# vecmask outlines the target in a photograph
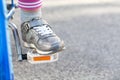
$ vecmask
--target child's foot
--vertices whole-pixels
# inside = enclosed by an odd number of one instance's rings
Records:
[[[51,27],[47,24],[49,23],[47,23],[43,20],[39,18],[35,18],[29,21],[24,22],[21,26],[22,37],[24,42],[25,42],[25,47],[28,47],[35,48],[38,53],[43,54],[47,54],[60,51],[64,48],[64,42],[61,40],[60,39],[51,29]]]

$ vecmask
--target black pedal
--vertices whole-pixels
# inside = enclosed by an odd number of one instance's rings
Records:
[[[12,7],[12,4],[7,4],[7,10],[10,11]]]
[[[22,58],[23,60],[27,60],[27,54],[22,54]]]
[[[16,4],[12,5],[14,4],[7,4],[7,10],[10,11],[14,5],[15,9],[16,8],[18,8],[18,6]]]

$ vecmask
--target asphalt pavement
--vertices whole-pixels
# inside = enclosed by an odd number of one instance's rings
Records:
[[[91,0],[91,2],[88,0],[81,0],[81,2],[78,0],[66,0],[47,0],[43,3],[45,4],[42,9],[43,14],[43,18],[46,19],[58,36],[64,40],[66,48],[64,51],[59,53],[59,60],[56,62],[51,63],[35,64],[31,64],[26,61],[20,62],[17,61],[17,56],[14,43],[13,36],[12,38],[11,36],[12,43],[13,59],[15,78],[15,80],[120,80],[120,21],[120,2],[116,0]],[[17,9],[15,15],[13,22],[18,26],[20,35],[20,9]],[[23,51],[25,54],[25,50],[23,47]],[[12,36],[12,32],[11,35]]]

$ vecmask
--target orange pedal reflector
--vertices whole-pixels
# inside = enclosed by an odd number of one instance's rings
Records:
[[[35,61],[39,61],[50,60],[50,56],[39,56],[37,57],[33,57],[34,62]]]
[[[39,53],[35,53],[29,52],[27,54],[27,58],[28,62],[33,63],[31,64],[41,63],[45,63],[57,61],[59,56],[58,57],[58,53],[56,53],[49,55],[40,55]]]

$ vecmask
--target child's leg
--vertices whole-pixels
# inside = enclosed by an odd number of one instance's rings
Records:
[[[19,0],[18,2],[19,6],[21,9],[21,21],[24,22],[36,17],[40,17],[41,18],[42,17],[41,8],[42,4],[42,0]],[[32,16],[31,17],[31,15],[32,15]]]
[[[26,43],[26,46],[38,48],[37,49],[38,53],[40,51],[59,51],[63,49],[64,45],[63,41],[61,40],[60,39],[51,29],[47,22],[42,19],[41,16],[42,18],[41,12],[42,0],[19,0],[19,6],[21,9],[21,23],[22,21],[21,29],[23,41]]]

